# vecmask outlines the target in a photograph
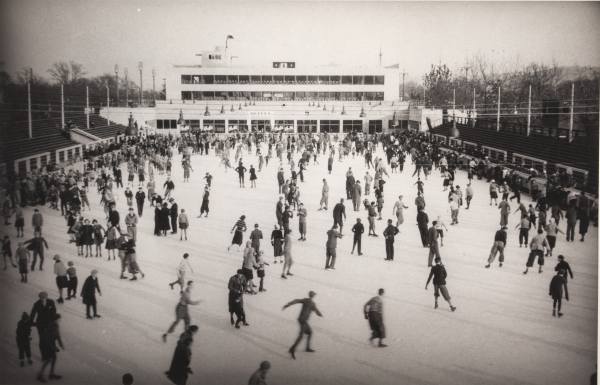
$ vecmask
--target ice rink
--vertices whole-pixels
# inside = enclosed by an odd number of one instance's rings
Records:
[[[78,298],[57,306],[62,317],[61,330],[66,350],[59,353],[56,373],[63,375],[62,384],[120,384],[122,373],[133,372],[136,384],[169,384],[165,377],[182,324],[165,344],[160,338],[172,321],[179,294],[167,287],[184,252],[190,253],[196,286],[192,296],[202,302],[190,308],[193,324],[200,326],[193,345],[192,367],[194,372],[187,384],[244,385],[263,359],[273,364],[266,381],[270,384],[397,384],[426,385],[587,384],[597,358],[597,228],[592,226],[585,242],[566,243],[561,233],[553,257],[547,258],[544,273],[538,274],[535,265],[526,276],[522,275],[529,249],[518,247],[518,213],[510,216],[505,267],[484,268],[500,219],[499,209],[489,205],[488,185],[484,181],[474,180],[475,195],[470,210],[460,209],[459,224],[451,227],[447,196],[437,169],[425,183],[426,210],[431,221],[440,215],[448,227],[441,252],[448,274],[447,285],[457,311],[452,313],[442,299],[438,310],[433,309],[433,285],[426,291],[428,249],[422,247],[417,229],[413,167],[408,159],[404,173],[391,174],[385,185],[384,221],[377,221],[378,238],[368,237],[366,211],[353,212],[351,201],[345,200],[347,219],[342,240],[338,241],[336,271],[324,271],[326,231],[332,225],[332,208],[345,194],[345,174],[349,166],[362,184],[365,168],[363,157],[335,161],[332,174],[327,175],[327,157],[319,155],[319,164],[310,163],[299,193],[308,211],[307,242],[293,242],[294,276],[281,280],[281,264],[272,264],[272,249],[268,239],[275,223],[278,160],[274,159],[258,174],[257,189],[238,187],[237,175],[231,168],[226,172],[211,150],[211,156],[193,155],[191,182],[184,183],[179,154],[173,159],[174,198],[190,217],[189,241],[179,241],[179,235],[153,236],[153,209],[147,205],[138,227],[137,259],[147,277],[134,282],[119,279],[120,262],[97,258],[77,257],[75,246],[67,243],[66,222],[56,211],[42,207],[45,220],[43,232],[49,243],[44,271],[31,273],[28,284],[21,284],[16,269],[0,271],[3,310],[0,324],[3,360],[0,384],[33,384],[40,365],[37,331],[32,332],[33,367],[19,368],[14,332],[22,311],[30,311],[39,291],[46,290],[57,299],[51,256],[57,253],[76,264],[80,285],[92,269],[98,269],[102,295],[97,309],[103,318],[86,321],[84,306]],[[227,281],[241,265],[242,251],[226,251],[231,239],[230,229],[242,213],[247,216],[244,243],[256,222],[265,236],[261,244],[268,262],[265,293],[244,298],[249,326],[236,329],[230,325],[227,304]],[[298,332],[296,318],[301,307],[281,308],[292,299],[306,297],[309,290],[316,291],[315,302],[325,317],[311,316],[314,354],[304,353],[302,342],[293,361],[287,352]],[[385,288],[384,315],[389,347],[380,349],[369,345],[370,330],[361,310],[364,304],[381,287]],[[563,302],[563,318],[552,318],[552,302],[547,292],[559,254],[564,254],[576,277],[569,281],[570,302]],[[382,230],[399,193],[410,208],[404,211],[405,220],[396,239],[394,262],[386,262]],[[208,218],[198,218],[204,182],[202,178],[208,170],[214,177]],[[351,255],[352,239],[350,229],[358,216],[364,222],[363,256]],[[91,212],[84,210],[84,216],[105,223],[95,186],[90,186]],[[318,211],[323,177],[328,179],[330,189],[329,211]],[[123,220],[127,210],[123,189],[118,189],[117,206]],[[32,237],[31,208],[26,208],[25,240]],[[456,182],[463,190],[467,183],[466,172],[458,171]],[[244,152],[244,164],[258,166],[257,157]],[[16,247],[15,228],[1,228],[0,234],[8,233]],[[296,216],[291,221],[293,240],[298,239]],[[158,187],[166,178],[155,173]],[[286,179],[291,175],[284,160]],[[376,155],[384,156],[380,146]],[[513,200],[511,212],[518,207]]]

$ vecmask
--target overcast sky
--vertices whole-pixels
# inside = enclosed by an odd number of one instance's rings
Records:
[[[230,47],[239,65],[269,65],[272,60],[296,61],[300,65],[342,64],[376,66],[381,46],[384,65],[399,63],[411,79],[420,79],[432,63],[446,63],[458,69],[467,56],[479,53],[498,63],[557,62],[562,65],[600,65],[600,3],[464,3],[376,2],[239,1],[85,0],[0,0],[0,35],[3,39],[0,58],[9,74],[25,66],[45,75],[51,63],[61,60],[73,60],[83,64],[90,75],[112,72],[116,63],[122,69],[127,66],[131,75],[136,69],[138,60],[144,62],[145,78],[150,78],[150,70],[155,67],[161,79],[171,64],[199,63],[195,53],[223,44],[227,34],[234,35]]]

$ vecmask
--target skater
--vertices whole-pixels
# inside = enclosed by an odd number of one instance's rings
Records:
[[[180,242],[182,239],[183,236],[187,242],[187,230],[189,226],[189,220],[186,213],[184,209],[181,209],[181,211],[178,217],[178,224],[181,231],[180,236]]]
[[[210,190],[208,185],[206,185],[204,190],[201,207],[200,210],[200,214],[198,218],[202,217],[202,214],[205,214],[205,217],[207,217],[209,212],[209,200]]]
[[[395,236],[400,232],[396,226],[393,226],[393,221],[390,219],[388,219],[388,225],[384,231],[383,234],[385,241],[386,256],[385,260],[389,261],[393,261],[394,257],[394,244]]]
[[[95,257],[102,257],[102,252],[101,254],[102,247],[104,243],[104,236],[106,235],[106,231],[102,225],[98,223],[98,222],[95,218],[92,222],[93,232],[93,236],[95,247]]]
[[[165,189],[164,193],[163,195],[164,199],[168,199],[173,191],[175,187],[175,185],[174,183],[169,176],[168,176],[163,186]]]
[[[492,201],[497,207],[498,205],[497,201],[498,195],[498,185],[497,185],[495,180],[494,180],[490,183],[489,188],[490,200],[490,204],[488,205],[492,206]]]
[[[299,221],[298,226],[298,230],[300,234],[300,238],[298,240],[302,241],[306,241],[306,225],[307,209],[305,208],[303,203],[300,203],[297,212],[297,216]]]
[[[574,199],[570,201],[565,215],[567,223],[566,234],[566,238],[567,242],[573,242],[575,235],[575,227],[577,222],[578,216],[577,201]]]
[[[176,234],[178,229],[178,223],[177,219],[179,212],[178,205],[175,201],[174,198],[170,198],[169,201],[170,205],[169,210],[170,223],[171,229],[171,234]]]
[[[302,304],[302,308],[298,317],[298,321],[300,328],[298,337],[288,351],[293,359],[295,359],[295,351],[297,346],[301,341],[305,333],[307,335],[306,352],[316,352],[310,347],[310,343],[312,335],[312,330],[308,322],[308,320],[312,312],[315,312],[319,317],[323,317],[322,313],[318,309],[312,298],[317,294],[311,290],[308,298],[300,299],[296,299],[283,306],[282,310],[284,310],[288,307],[295,304]]]
[[[25,363],[25,357],[29,365],[33,364],[31,357],[31,333],[32,323],[30,318],[27,312],[23,312],[21,318],[17,324],[16,335],[16,339],[20,364],[21,367],[23,367]]]
[[[438,238],[440,241],[440,246],[442,247],[444,246],[443,242],[444,236],[444,228],[447,232],[448,230],[443,221],[441,220],[441,216],[438,216],[438,217],[435,222],[437,223],[434,226],[438,234]]]
[[[17,267],[17,266],[14,262],[12,257],[12,253],[11,242],[9,236],[5,235],[2,241],[2,250],[1,250],[3,258],[4,266],[4,270],[7,270],[7,264],[6,260],[8,256],[8,258],[12,267]]]
[[[243,252],[243,259],[242,268],[244,275],[246,279],[246,293],[252,294],[256,294],[256,291],[254,289],[255,286],[253,282],[253,271],[257,266],[255,256],[255,251],[253,247],[251,241],[247,241],[246,246]]]
[[[24,227],[25,221],[23,212],[22,208],[18,205],[15,209],[15,227],[17,231],[17,238],[22,237],[20,238],[24,237]]]
[[[542,268],[544,264],[544,251],[550,247],[546,238],[543,234],[543,229],[538,229],[537,235],[533,237],[530,243],[530,251],[528,259],[526,264],[526,268],[523,274],[527,274],[530,267],[532,267],[536,257],[536,255],[538,259],[538,263],[539,267],[538,272],[542,274]]]
[[[495,259],[497,253],[499,253],[499,267],[503,267],[504,257],[504,250],[506,245],[507,239],[506,226],[502,226],[500,230],[496,231],[494,238],[494,243],[491,249],[487,265],[485,265],[485,268],[489,268]]]
[[[187,281],[187,285],[185,289],[180,292],[180,298],[176,306],[175,311],[175,315],[176,319],[170,326],[166,333],[163,334],[162,337],[163,342],[166,342],[168,334],[173,333],[175,329],[181,320],[185,321],[184,322],[184,329],[187,330],[190,325],[190,319],[188,305],[196,305],[200,303],[200,300],[191,300],[191,293],[193,286],[193,281],[189,280],[191,281]]]
[[[404,222],[403,213],[403,209],[408,209],[408,205],[407,207],[402,200],[404,196],[400,195],[399,195],[398,199],[394,205],[393,209],[393,213],[396,217],[397,218],[396,225],[397,229]]]
[[[550,283],[549,290],[549,294],[553,300],[553,308],[552,315],[555,316],[562,317],[563,313],[561,312],[563,292],[563,286],[564,288],[565,299],[569,301],[567,282],[565,275],[567,275],[565,271],[561,269],[557,273],[552,279]]]
[[[362,191],[362,188],[360,184],[360,180],[356,180],[352,190],[352,196],[353,208],[355,212],[358,212],[360,208]]]
[[[365,319],[368,319],[372,333],[369,342],[372,343],[374,339],[379,339],[378,347],[387,347],[387,345],[383,343],[383,339],[386,337],[385,332],[385,327],[383,321],[383,308],[382,297],[385,289],[381,288],[378,291],[378,295],[373,297],[365,304],[363,308]]]
[[[279,226],[275,225],[273,230],[271,234],[271,244],[274,249],[274,262],[272,263],[277,263],[279,258],[279,262],[283,263],[282,257],[283,253],[283,241],[284,237],[282,232]]]
[[[291,276],[293,275],[290,271],[291,267],[293,263],[292,254],[292,243],[291,230],[285,231],[283,247],[284,262],[282,270],[281,278],[287,279],[287,276]]]
[[[265,265],[269,265],[264,259],[264,254],[262,250],[261,252],[257,254],[256,258],[257,268],[257,277],[260,278],[259,285],[259,292],[263,292],[267,290],[264,288],[265,266]]]
[[[566,282],[568,279],[569,275],[571,279],[574,279],[573,274],[569,263],[564,260],[564,256],[559,254],[558,258],[559,262],[557,264],[555,268],[555,272],[556,271],[564,270],[565,272],[564,277]]]
[[[351,252],[351,254],[353,254],[356,246],[358,246],[358,254],[359,256],[363,255],[362,251],[361,250],[361,245],[362,235],[364,232],[364,227],[362,223],[360,218],[357,218],[355,224],[352,228],[353,236],[353,244]]]
[[[28,273],[28,268],[30,261],[30,257],[28,249],[25,247],[23,242],[19,242],[17,248],[15,252],[15,258],[18,265],[19,273],[21,277],[21,283],[27,283]]]
[[[164,373],[168,379],[176,385],[186,385],[188,376],[193,373],[190,367],[192,351],[191,350],[191,345],[193,341],[193,335],[198,329],[197,325],[193,325],[186,329],[186,333],[183,334],[177,343],[170,366],[169,370]]]
[[[375,221],[378,215],[376,202],[372,201],[367,210],[368,212],[369,231],[368,235],[377,237],[378,235],[375,231]]]
[[[258,254],[260,251],[260,240],[263,239],[263,235],[261,229],[260,231],[259,226],[260,225],[256,224],[254,226],[254,230],[250,233],[249,240],[250,238],[252,248],[253,248],[255,253]]]
[[[434,258],[441,259],[438,242],[439,235],[437,227],[438,222],[433,220],[432,225],[427,232],[427,243],[429,247],[428,262],[428,267],[432,267],[432,265]]]
[[[320,206],[319,210],[327,210],[328,208],[328,203],[329,187],[327,183],[326,179],[323,179],[322,196],[321,194]]]
[[[467,205],[466,209],[469,209],[470,207],[470,203],[473,198],[474,194],[473,188],[472,187],[470,182],[467,186],[466,191],[466,201]]]
[[[94,269],[89,276],[85,280],[81,290],[81,297],[83,298],[83,302],[86,306],[86,318],[89,319],[98,318],[102,317],[97,313],[97,309],[96,290],[100,296],[102,296],[97,276],[98,271]],[[90,313],[90,309],[93,310],[93,317]]]
[[[505,199],[504,197],[498,206],[499,211],[500,209],[500,226],[507,226],[508,224],[508,219],[510,212],[510,206],[506,197]]]
[[[548,248],[546,256],[552,256],[553,249],[555,248],[557,234],[559,233],[566,234],[558,228],[558,223],[553,219],[555,218],[550,218],[547,225],[544,228],[546,234],[546,238],[548,242],[549,248]]]
[[[256,171],[253,165],[251,165],[249,170],[250,174],[251,188],[256,188],[256,180],[257,178]]]
[[[239,250],[241,246],[243,239],[243,232],[245,232],[247,228],[245,222],[245,215],[242,215],[239,220],[235,223],[230,232],[235,234],[231,242],[231,244],[227,249],[228,253],[232,245],[237,245]]]
[[[240,329],[239,323],[242,322],[246,326],[250,325],[246,321],[245,312],[243,306],[243,296],[246,285],[246,280],[242,269],[238,269],[236,274],[229,279],[228,286],[229,294],[228,299],[230,318],[230,322],[232,326],[235,324],[235,328]],[[236,319],[234,323],[233,315],[236,314]]]
[[[342,198],[341,198],[339,203],[334,206],[333,212],[334,226],[339,226],[340,230],[339,231],[341,237],[343,230],[343,221],[346,220],[346,216],[344,203],[344,199]]]
[[[245,173],[247,170],[243,165],[242,161],[240,160],[238,167],[234,170],[236,170],[238,174],[240,188],[244,188],[245,187],[244,180]]]
[[[416,219],[423,247],[427,247],[429,246],[428,241],[428,222],[429,222],[427,214],[421,209],[422,210],[418,210],[417,217]]]
[[[456,307],[452,305],[451,298],[448,291],[446,287],[446,280],[447,274],[445,268],[442,264],[440,258],[435,258],[435,265],[431,267],[430,273],[426,282],[425,289],[427,290],[429,283],[433,277],[434,291],[434,298],[435,300],[434,309],[438,309],[438,298],[441,292],[443,297],[448,303],[452,312],[456,311]]]
[[[142,217],[144,205],[144,202],[146,198],[146,195],[143,190],[141,186],[140,186],[137,191],[135,197],[135,198],[137,206],[138,217]]]
[[[24,243],[31,252],[32,250],[33,258],[31,264],[31,271],[35,271],[35,266],[37,261],[37,257],[40,256],[39,270],[41,271],[43,270],[44,254],[44,249],[48,249],[48,244],[46,240],[41,236],[41,232],[37,231],[34,234],[34,238],[24,242]]]
[[[54,273],[56,276],[56,283],[59,293],[59,297],[57,301],[60,304],[64,303],[63,294],[63,289],[68,288],[68,281],[67,270],[59,255],[58,254],[53,256],[54,262]]]
[[[135,243],[137,240],[137,228],[138,218],[134,211],[134,209],[130,207],[128,211],[128,213],[125,217],[125,224],[127,229],[127,233],[131,240],[132,239]]]
[[[527,215],[521,217],[519,224],[517,224],[515,228],[519,228],[519,247],[522,247],[524,244],[526,248],[528,244],[528,239],[529,233],[531,226],[530,221],[528,216]]]
[[[189,269],[192,274],[193,270],[188,260],[189,256],[189,253],[184,253],[182,259],[179,264],[176,270],[177,274],[177,280],[173,281],[174,282],[168,283],[172,291],[175,284],[178,284],[180,287],[180,292],[183,291],[186,280],[187,270]]]
[[[37,232],[41,234],[44,221],[44,219],[42,215],[37,208],[33,210],[35,211],[32,215],[31,224],[32,222],[32,227],[34,231],[34,233]]]
[[[271,366],[270,362],[268,361],[265,361],[261,362],[259,367],[251,376],[248,382],[248,385],[267,385],[266,382],[266,376]]]
[[[64,346],[60,334],[58,322],[60,315],[56,313],[52,315],[51,320],[47,328],[41,336],[40,334],[40,346],[41,356],[43,363],[37,376],[37,380],[41,382],[46,382],[44,374],[46,367],[50,364],[50,370],[48,378],[52,380],[57,380],[62,378],[62,376],[55,374],[55,367],[57,359],[57,354],[58,350],[57,345],[64,350]]]
[[[68,264],[67,272],[68,282],[67,291],[67,295],[66,299],[69,300],[72,298],[76,298],[77,289],[78,285],[78,280],[76,270],[72,261],[69,261]]]
[[[337,242],[337,238],[341,238],[342,236],[337,230],[337,225],[334,225],[331,229],[327,231],[326,254],[326,261],[325,270],[335,269],[336,254]]]

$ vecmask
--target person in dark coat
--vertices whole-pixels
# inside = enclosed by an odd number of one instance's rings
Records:
[[[283,263],[282,257],[283,255],[283,237],[284,239],[283,233],[278,225],[275,225],[273,230],[271,234],[271,244],[274,249],[274,263],[278,262],[277,258],[279,257],[279,262]]]
[[[378,347],[387,347],[387,345],[383,343],[383,339],[386,337],[385,328],[383,321],[383,308],[382,297],[384,293],[384,288],[379,288],[377,296],[373,297],[364,305],[363,309],[365,318],[369,321],[369,324],[372,331],[372,335],[369,339],[370,343],[375,339],[379,339]]]
[[[118,228],[120,227],[120,215],[118,211],[116,210],[115,205],[113,202],[110,206],[109,218],[108,220],[111,225]]]
[[[167,232],[170,228],[170,212],[168,206],[166,202],[163,202],[161,210],[160,208],[159,219],[159,229],[162,235],[166,236]]]
[[[300,313],[297,319],[300,327],[299,334],[294,343],[288,351],[293,359],[295,359],[295,350],[297,346],[301,341],[305,333],[307,335],[306,348],[306,352],[314,352],[310,345],[312,334],[312,330],[308,322],[310,316],[314,311],[319,317],[323,316],[314,303],[313,299],[316,294],[315,292],[311,290],[308,298],[300,299],[295,299],[283,306],[282,310],[284,310],[288,307],[295,304],[301,304],[302,306]]]
[[[32,251],[33,258],[31,264],[31,271],[35,271],[35,265],[37,261],[38,254],[40,258],[39,270],[43,270],[44,254],[44,249],[48,249],[48,244],[46,240],[42,236],[40,232],[35,232],[34,238],[24,242],[27,247],[27,249]]]
[[[58,322],[60,318],[60,314],[54,314],[48,327],[40,337],[40,344],[41,356],[43,363],[41,368],[37,376],[38,381],[42,382],[46,382],[44,375],[45,370],[48,365],[50,365],[49,379],[53,380],[57,380],[63,377],[54,373],[57,357],[58,348],[57,347],[57,343],[64,351],[64,346],[60,334]]]
[[[205,212],[205,217],[207,217],[209,212],[209,201],[210,191],[209,186],[206,186],[204,190],[201,207],[200,210],[200,215],[197,217],[201,217]]]
[[[550,283],[549,290],[549,294],[553,300],[553,308],[552,315],[560,317],[564,314],[561,311],[562,300],[563,294],[563,286],[564,288],[565,299],[569,302],[569,297],[568,292],[566,276],[566,271],[561,269],[557,273],[552,279]],[[558,314],[557,311],[557,304],[558,306]]]
[[[172,197],[171,199],[170,197],[169,201],[171,205],[169,209],[169,214],[171,222],[171,230],[172,228],[171,234],[176,234],[178,229],[178,227],[177,218],[179,213],[177,204]]]
[[[386,256],[385,260],[389,261],[393,261],[394,257],[394,243],[395,237],[399,232],[398,228],[393,225],[393,221],[390,219],[388,219],[388,225],[383,233],[385,240]]]
[[[188,328],[188,329],[180,338],[175,349],[169,370],[165,373],[168,379],[172,381],[176,385],[185,385],[187,382],[188,376],[193,373],[190,367],[192,351],[191,350],[191,345],[193,341],[193,334],[198,330],[197,326],[193,325]]]
[[[358,246],[358,256],[362,255],[361,248],[361,243],[362,235],[364,232],[364,226],[361,222],[361,219],[357,217],[355,225],[352,227],[352,231],[354,235],[353,238],[353,244],[351,253],[352,255],[354,251],[356,246]]]
[[[98,318],[102,317],[97,313],[97,309],[96,290],[100,296],[101,294],[102,296],[97,277],[97,270],[93,269],[91,272],[90,276],[87,277],[81,289],[81,297],[83,298],[83,302],[86,306],[86,318],[89,319]],[[94,310],[93,311],[93,318],[90,314],[90,309]]]
[[[156,236],[160,236],[161,234],[160,225],[161,207],[157,205],[155,208],[154,215],[154,235]]]
[[[245,222],[245,215],[242,215],[239,220],[235,223],[230,232],[235,234],[232,240],[231,244],[227,249],[228,252],[232,246],[237,244],[238,248],[241,246],[243,239],[243,234],[247,229]]]
[[[30,313],[31,324],[37,328],[40,338],[43,333],[49,326],[52,323],[54,315],[56,314],[56,306],[54,301],[48,298],[48,293],[44,291],[39,293],[39,300],[35,302]]]
[[[18,322],[16,332],[16,340],[17,344],[20,363],[20,366],[23,367],[25,358],[27,358],[27,362],[31,365],[33,363],[31,359],[31,326],[32,328],[31,320],[29,316],[26,312],[23,312],[21,320]]]
[[[248,382],[248,385],[266,385],[266,377],[267,373],[271,366],[271,365],[269,361],[263,361],[260,365],[259,369],[254,372],[251,376]]]
[[[428,247],[428,217],[424,210],[420,209],[418,210],[417,219],[417,223],[423,247]]]
[[[557,257],[559,261],[555,267],[555,271],[560,272],[558,271],[563,270],[567,273],[565,274],[564,275],[565,281],[569,281],[568,280],[569,275],[571,279],[574,279],[573,274],[569,263],[564,260],[564,256],[562,255],[558,255],[558,257]]]
[[[340,231],[340,235],[342,235],[343,227],[343,222],[346,218],[345,208],[344,204],[344,200],[345,199],[341,198],[339,203],[334,206],[333,212],[334,226],[338,224]]]
[[[146,195],[141,185],[135,195],[135,200],[136,200],[138,216],[142,218],[144,204],[145,198],[146,200]]]
[[[437,309],[438,307],[438,297],[440,296],[440,292],[443,297],[448,303],[452,312],[456,311],[456,307],[452,305],[451,298],[448,291],[446,287],[446,281],[447,273],[444,266],[442,264],[440,258],[435,258],[435,265],[431,267],[430,273],[426,282],[425,289],[427,290],[428,285],[433,277],[434,291],[434,297],[435,301],[434,308]]]
[[[243,306],[243,296],[247,284],[243,269],[238,269],[236,275],[230,277],[228,284],[229,295],[228,296],[228,305],[231,325],[235,325],[236,329],[241,327],[239,325],[241,321],[246,326],[250,325],[246,321],[245,312]],[[233,315],[236,314],[236,320],[234,323]]]

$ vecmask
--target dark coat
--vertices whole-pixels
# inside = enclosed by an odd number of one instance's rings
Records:
[[[120,220],[120,216],[117,210],[111,210],[109,214],[109,222],[110,222],[112,226],[119,226]]]
[[[86,278],[81,289],[81,296],[83,299],[83,303],[87,305],[96,303],[96,297],[95,295],[96,291],[101,292],[100,290],[99,283],[97,277],[95,280],[91,275]]]
[[[48,298],[44,307],[41,300],[35,302],[30,313],[30,318],[32,325],[37,326],[39,330],[46,328],[51,324],[56,313],[56,307],[54,301]]]
[[[333,212],[333,216],[334,220],[336,220],[341,221],[344,217],[345,219],[345,206],[341,203],[339,203],[335,205]]]
[[[424,211],[420,210],[417,215],[417,222],[419,227],[423,227],[427,228],[427,225],[429,221],[428,218],[427,214]]]
[[[187,381],[188,376],[191,371],[189,367],[191,360],[191,338],[185,338],[179,341],[176,347],[169,370],[165,373],[172,382],[177,385],[185,385]]]
[[[564,286],[565,297],[568,301],[569,298],[566,279],[560,275],[555,275],[552,279],[550,284],[549,291],[549,295],[554,299],[562,299],[563,293],[563,288]]]
[[[161,208],[159,213],[158,220],[159,230],[169,230],[170,228],[170,213],[169,209],[170,208],[165,207]]]

